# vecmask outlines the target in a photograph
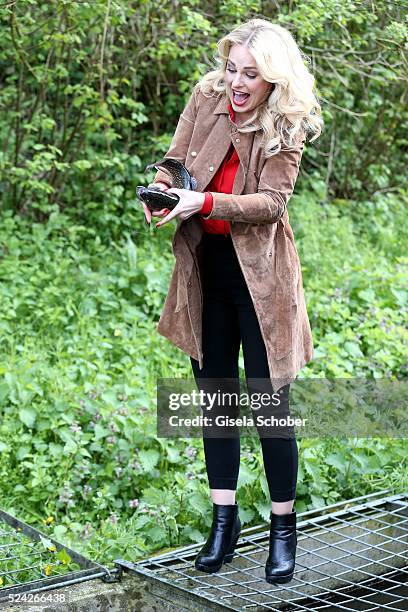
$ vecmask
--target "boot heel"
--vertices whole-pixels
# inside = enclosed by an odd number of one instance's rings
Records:
[[[269,577],[269,576],[266,577],[266,581],[271,584],[282,584],[290,582],[293,578],[294,572],[284,576]]]
[[[235,549],[237,542],[239,538],[239,533],[238,535],[233,542],[228,553],[225,555],[223,563],[227,563],[231,562],[233,558],[235,553]]]

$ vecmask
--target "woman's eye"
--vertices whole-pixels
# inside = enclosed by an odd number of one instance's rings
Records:
[[[247,73],[246,76],[251,79],[255,79],[257,75],[251,75]],[[228,71],[232,73],[233,73],[236,71],[230,68],[227,68],[227,72]]]

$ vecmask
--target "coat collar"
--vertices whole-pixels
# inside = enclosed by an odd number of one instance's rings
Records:
[[[220,93],[220,98],[214,109],[213,114],[229,114],[228,106],[230,103],[228,97],[225,92]]]

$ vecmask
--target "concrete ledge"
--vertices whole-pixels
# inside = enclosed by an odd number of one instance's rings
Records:
[[[25,612],[137,612],[168,612],[189,611],[204,612],[208,610],[225,610],[225,607],[205,601],[202,607],[196,601],[183,597],[183,601],[174,598],[173,589],[167,589],[167,585],[156,585],[137,576],[124,573],[121,582],[106,583],[98,579],[84,582],[52,590],[42,591],[43,595],[54,599],[46,604],[42,603],[30,604],[29,602],[13,603],[6,602],[0,603],[0,611],[5,612],[14,612],[19,609]],[[66,603],[57,603],[58,598],[64,596]],[[34,596],[30,594],[27,598]]]

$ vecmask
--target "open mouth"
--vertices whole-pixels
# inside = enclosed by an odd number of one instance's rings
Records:
[[[244,93],[240,93],[233,90],[233,101],[235,104],[240,106],[246,103],[247,99],[249,98],[249,94]]]

